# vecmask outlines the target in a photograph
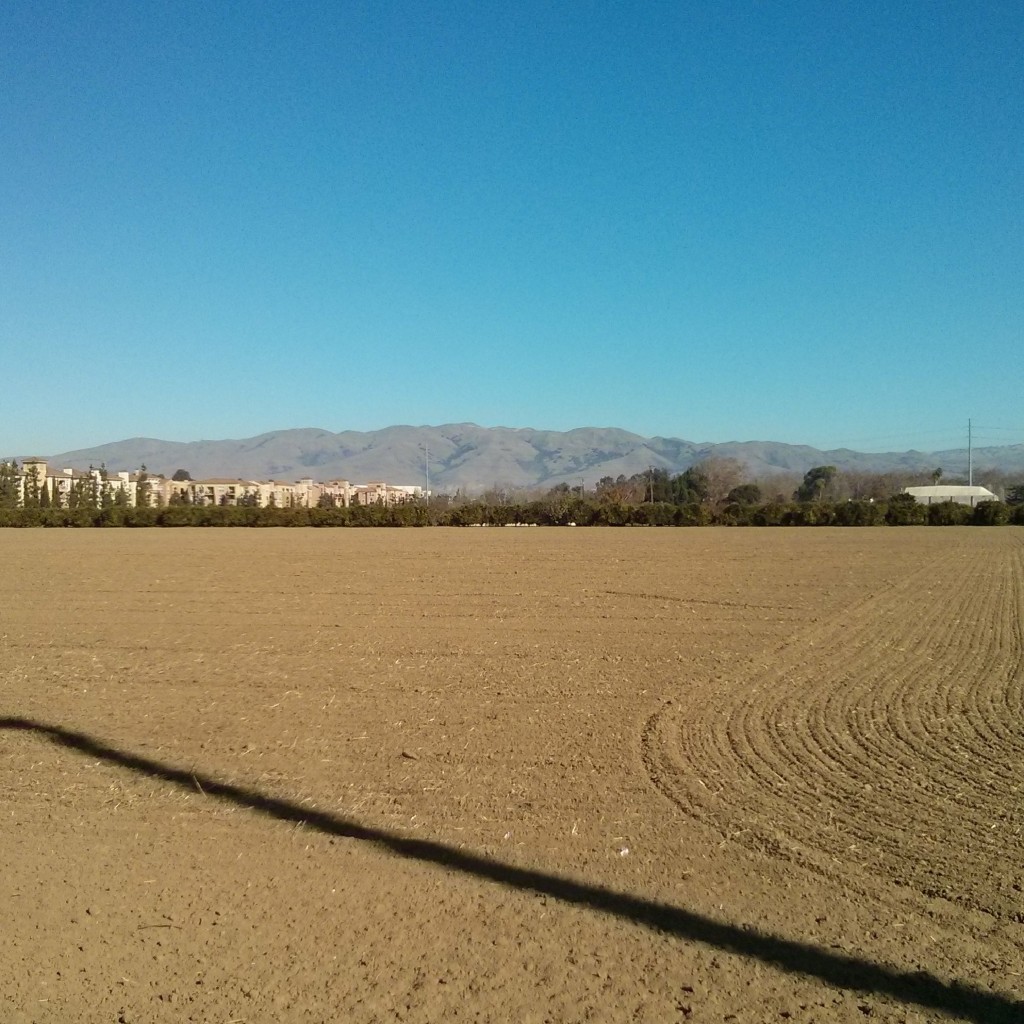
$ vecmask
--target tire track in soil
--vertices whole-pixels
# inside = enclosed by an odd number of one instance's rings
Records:
[[[983,544],[960,545],[891,586],[801,633],[768,665],[743,684],[722,684],[665,706],[648,719],[641,732],[641,760],[651,781],[676,807],[748,849],[800,865],[848,889],[875,896],[888,881],[919,905],[921,896],[941,898],[1002,920],[1024,921],[1024,787],[1020,768],[1024,758],[1024,538],[1007,534]]]

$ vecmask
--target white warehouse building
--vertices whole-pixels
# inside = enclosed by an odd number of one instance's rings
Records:
[[[986,501],[995,501],[999,500],[995,494],[983,486],[951,485],[940,484],[927,486],[908,487],[903,489],[903,493],[912,495],[919,504],[929,505],[935,503],[951,502],[973,506]]]

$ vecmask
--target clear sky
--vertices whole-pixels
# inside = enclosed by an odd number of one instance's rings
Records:
[[[461,422],[554,429],[606,425],[697,441],[772,440],[873,450],[963,446],[969,416],[982,443],[1024,443],[1024,5],[1006,0],[551,2],[118,0],[4,0],[0,15],[0,454],[47,454],[141,435],[173,440],[236,438],[288,427],[371,430],[397,423]]]

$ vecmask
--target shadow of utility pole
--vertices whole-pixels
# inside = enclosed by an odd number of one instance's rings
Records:
[[[328,813],[305,808],[294,803],[114,748],[88,735],[20,717],[0,718],[0,729],[36,734],[55,744],[194,792],[198,788],[204,794],[286,822],[301,824],[325,834],[367,842],[400,857],[421,861],[516,889],[546,895],[567,903],[628,920],[637,925],[762,962],[782,971],[816,979],[837,988],[887,996],[901,1002],[981,1024],[1020,1024],[1024,1019],[1024,1002],[957,982],[946,982],[926,972],[905,973],[858,957],[835,953],[812,945],[722,923],[687,910],[559,876],[506,864],[431,840],[414,839]]]

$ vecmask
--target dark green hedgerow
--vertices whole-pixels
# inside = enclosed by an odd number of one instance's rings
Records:
[[[465,503],[443,507],[414,503],[392,506],[376,505],[345,508],[296,508],[174,505],[160,508],[113,506],[105,508],[0,508],[0,527],[96,528],[115,527],[356,527],[491,526],[527,525],[546,526],[743,526],[766,527],[952,525],[1024,525],[1024,505],[1012,506],[997,502],[983,502],[973,508],[950,502],[922,506],[909,496],[898,495],[886,503],[861,501],[746,504],[730,503],[716,510],[705,504],[656,502],[634,505],[620,502],[587,500],[578,496],[516,504]]]

